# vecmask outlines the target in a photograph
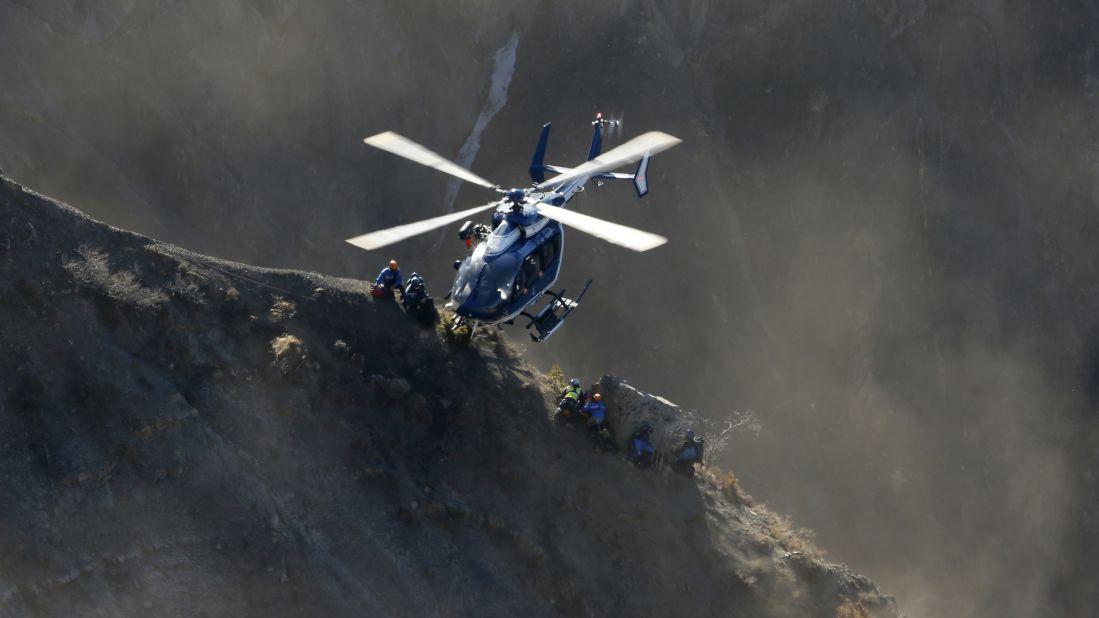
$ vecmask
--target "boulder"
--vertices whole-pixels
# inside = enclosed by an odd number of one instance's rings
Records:
[[[657,451],[668,453],[673,451],[683,442],[685,433],[697,420],[692,413],[687,412],[675,404],[662,397],[644,392],[632,386],[622,378],[614,376],[603,376],[595,390],[602,393],[607,406],[607,421],[614,433],[619,447],[625,449],[634,431],[646,420],[653,427],[652,442]]]

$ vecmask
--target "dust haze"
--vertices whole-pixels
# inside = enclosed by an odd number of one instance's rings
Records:
[[[1099,10],[1086,2],[870,0],[846,2],[540,2],[518,7],[499,2],[354,3],[241,0],[205,7],[167,2],[0,2],[0,164],[8,175],[110,223],[224,257],[356,277],[373,276],[390,255],[365,254],[341,241],[356,234],[438,214],[449,208],[448,179],[365,147],[361,137],[392,128],[500,183],[521,185],[541,123],[554,122],[547,161],[568,166],[584,157],[594,110],[623,115],[626,137],[659,128],[685,141],[653,161],[650,196],[639,203],[626,186],[590,187],[577,204],[581,211],[666,235],[670,244],[639,256],[572,232],[561,282],[567,289],[595,279],[583,307],[547,346],[527,346],[533,359],[591,379],[610,372],[714,416],[751,408],[764,425],[760,435],[735,439],[718,464],[735,470],[750,493],[811,528],[831,555],[874,577],[908,616],[1090,615],[1099,609],[1091,572],[1096,542],[1099,364],[1096,154]],[[448,233],[405,242],[390,251],[443,296],[462,245]],[[476,187],[461,187],[452,208],[470,207],[493,198]],[[514,73],[496,70],[514,52]]]

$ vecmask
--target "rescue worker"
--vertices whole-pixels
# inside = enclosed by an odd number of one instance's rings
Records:
[[[600,393],[595,393],[590,401],[583,406],[583,412],[587,414],[589,418],[588,425],[593,431],[600,431],[604,426],[607,408]]]
[[[688,429],[685,436],[685,442],[676,451],[676,459],[673,465],[673,470],[689,477],[693,476],[695,463],[702,463],[704,451],[704,440],[700,437],[696,437],[692,429]]]
[[[434,325],[438,319],[438,314],[434,300],[427,291],[426,283],[422,276],[414,271],[410,276],[402,295],[402,304],[406,312],[415,317],[422,325]]]
[[[639,428],[634,433],[629,446],[629,454],[632,461],[639,467],[651,466],[656,452],[651,442],[651,435],[653,428],[648,422],[643,422]]]
[[[580,408],[580,403],[583,393],[579,379],[574,377],[569,382],[565,389],[562,391],[559,402],[559,412],[564,418],[569,419],[573,417]]]
[[[402,305],[407,309],[416,309],[419,304],[427,297],[426,285],[423,277],[414,271],[410,276],[407,284],[402,295]]]
[[[382,270],[376,279],[375,284],[375,288],[379,288],[383,290],[386,295],[391,295],[393,289],[397,289],[403,295],[403,279],[396,260],[390,260],[388,267]]]
[[[600,393],[595,393],[590,401],[583,405],[582,412],[589,417],[587,423],[592,439],[597,447],[608,452],[617,450],[618,446],[610,429],[606,422],[607,407]]]

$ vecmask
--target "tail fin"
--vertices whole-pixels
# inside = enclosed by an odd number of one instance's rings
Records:
[[[540,183],[545,181],[545,170],[544,158],[551,126],[551,123],[546,123],[543,127],[541,133],[529,170],[533,182]]]
[[[602,122],[597,120],[597,121],[593,123],[594,127],[594,132],[587,160],[592,160],[601,154],[602,140]]]

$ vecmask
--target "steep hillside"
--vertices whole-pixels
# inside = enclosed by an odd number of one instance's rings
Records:
[[[3,179],[0,183],[0,495],[0,615],[612,615],[891,616],[894,606],[865,578],[819,559],[810,544],[725,479],[706,474],[695,481],[635,469],[620,457],[594,452],[583,438],[550,423],[546,382],[491,331],[469,348],[454,348],[403,315],[395,304],[370,300],[361,281],[255,268],[209,258],[109,227]]]

